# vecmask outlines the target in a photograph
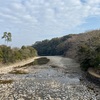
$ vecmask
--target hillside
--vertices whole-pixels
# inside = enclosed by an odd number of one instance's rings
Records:
[[[44,55],[63,55],[67,57],[74,58],[76,58],[78,49],[79,49],[79,46],[86,44],[90,46],[90,47],[94,47],[100,43],[100,30],[92,30],[94,31],[84,32],[86,33],[75,34],[71,34],[58,38],[54,38],[50,40],[45,40],[36,42],[33,46],[36,50],[37,48],[38,54],[43,56]]]
[[[46,55],[63,55],[63,56],[75,59],[79,62],[81,67],[83,70],[87,70],[90,67],[96,68],[96,72],[100,74],[100,30],[92,30],[94,31],[89,31],[84,33],[76,34],[71,34],[64,36],[60,38],[54,38],[50,40],[45,40],[38,42],[36,42],[33,46],[38,52],[38,54],[43,56]]]

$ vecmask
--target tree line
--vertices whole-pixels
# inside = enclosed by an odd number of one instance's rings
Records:
[[[9,46],[4,45],[0,45],[0,63],[6,64],[7,63],[13,63],[17,61],[18,61],[32,57],[37,56],[37,52],[33,47],[29,46],[23,46],[20,48],[12,48]]]
[[[6,64],[9,63],[14,63],[14,62],[29,58],[30,57],[32,57],[37,56],[37,52],[33,47],[29,46],[23,46],[20,48],[12,48],[9,46],[4,45],[0,45],[0,63]],[[5,43],[6,41],[8,45],[8,42],[11,42],[12,40],[12,34],[9,32],[4,32],[2,37],[0,38],[5,39]]]
[[[48,56],[53,55],[62,55],[67,51],[68,47],[68,43],[66,43],[66,40],[70,38],[71,36],[72,35],[68,35],[60,38],[54,38],[50,40],[46,40],[48,39],[41,41],[37,41],[34,45],[33,43],[32,47],[35,48],[40,56],[43,56],[50,55]]]
[[[66,57],[74,58],[75,59],[80,63],[81,67],[82,68],[86,70],[90,67],[93,67],[100,68],[100,30],[91,30],[93,31],[88,31],[84,33],[76,34],[71,34],[58,38],[54,38],[50,40],[47,40],[39,41],[32,45],[37,51],[39,55],[45,56],[46,55],[62,55]]]

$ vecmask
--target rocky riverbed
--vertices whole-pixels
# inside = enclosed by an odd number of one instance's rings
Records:
[[[95,84],[89,82],[85,77],[82,71],[80,70],[79,66],[80,65],[73,60],[68,58],[67,58],[55,56],[50,56],[46,58],[48,58],[50,59],[49,63],[42,65],[33,65],[22,67],[17,67],[12,70],[12,72],[16,71],[16,69],[18,73],[13,73],[9,72],[5,74],[0,74],[0,100],[100,100],[100,87],[95,85]],[[21,73],[18,72],[22,71],[21,72]]]

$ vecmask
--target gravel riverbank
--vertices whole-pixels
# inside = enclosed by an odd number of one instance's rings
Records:
[[[91,83],[87,80],[85,78],[83,75],[83,74],[79,67],[79,64],[77,63],[73,60],[72,59],[55,56],[48,56],[47,58],[51,59],[50,60],[50,62],[44,65],[26,66],[21,68],[15,68],[16,70],[20,70],[27,71],[27,73],[23,74],[12,74],[8,73],[2,74],[0,76],[0,80],[12,80],[12,82],[5,84],[0,84],[0,100],[100,100],[100,87],[96,86],[94,85],[96,84]]]

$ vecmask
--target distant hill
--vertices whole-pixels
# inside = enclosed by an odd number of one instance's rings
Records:
[[[100,45],[100,30],[93,30],[91,31],[90,31],[78,34],[71,34],[58,38],[54,38],[50,40],[45,40],[36,42],[33,46],[38,52],[38,54],[43,56],[46,55],[63,55],[67,57],[74,58],[78,57],[77,56],[77,53],[79,49],[79,47],[83,45],[87,45],[92,48],[94,48],[98,45]]]

